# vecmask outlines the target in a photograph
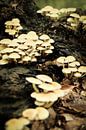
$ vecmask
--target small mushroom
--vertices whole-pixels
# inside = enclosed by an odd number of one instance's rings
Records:
[[[79,20],[80,16],[80,15],[76,13],[71,13],[70,16],[76,18],[78,18]]]
[[[37,116],[37,111],[33,108],[27,108],[29,109],[25,109],[22,113],[22,115],[23,117],[28,119],[29,120],[35,120],[36,114]]]
[[[36,120],[44,120],[49,117],[49,113],[48,110],[42,107],[37,107],[36,109],[37,113]]]
[[[6,129],[7,130],[23,130],[24,126],[29,124],[30,123],[29,120],[26,119],[22,117],[17,119],[15,118],[9,120],[5,123]]]
[[[77,77],[77,78],[82,76],[83,75],[79,72],[74,73],[74,76]]]
[[[81,66],[78,68],[78,72],[85,73],[86,73],[86,66]]]
[[[49,82],[47,83],[52,82],[52,78],[50,76],[42,74],[38,74],[40,75],[36,75],[36,79],[37,78],[44,82]]]
[[[0,65],[4,65],[9,63],[10,62],[6,59],[1,59],[0,61]]]
[[[42,93],[33,92],[31,95],[31,97],[35,98],[37,101],[44,102],[54,102],[58,99],[57,95],[53,92],[46,92],[48,93],[40,92]]]
[[[49,83],[43,83],[37,86],[40,88],[44,90],[51,91],[58,89],[62,88],[60,87],[62,86],[58,83],[56,82],[53,82]]]
[[[14,53],[9,54],[9,59],[13,59],[16,63],[19,58],[20,60],[20,55],[18,53],[14,52]]]
[[[40,36],[39,39],[45,41],[49,40],[50,38],[48,35],[44,34]]]
[[[72,62],[76,60],[75,57],[70,55],[71,56],[67,56],[65,59],[65,63],[67,63]]]

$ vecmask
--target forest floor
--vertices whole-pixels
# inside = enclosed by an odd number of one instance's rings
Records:
[[[63,68],[56,66],[58,65],[50,64],[46,64],[51,62],[52,61],[53,61],[60,56],[64,56],[73,55],[81,64],[82,65],[86,65],[86,30],[82,30],[82,25],[81,27],[80,25],[76,31],[66,28],[64,25],[66,17],[57,22],[50,21],[49,19],[40,15],[37,15],[32,18],[31,16],[28,17],[29,19],[24,31],[30,31],[32,30],[37,32],[37,34],[43,33],[47,34],[52,38],[55,40],[53,53],[45,57],[44,56],[38,59],[37,63],[30,63],[26,65],[19,64],[15,64],[13,63],[2,66],[0,66],[0,124],[1,130],[3,130],[3,127],[5,123],[8,119],[21,116],[21,112],[26,108],[35,107],[33,100],[30,96],[31,92],[33,91],[32,87],[28,87],[31,85],[24,79],[28,76],[33,76],[39,74],[46,74],[52,77],[54,81],[63,82],[69,84],[74,85],[75,79],[71,80],[65,77],[61,70]],[[34,121],[31,125],[27,127],[27,130],[38,130],[36,129],[43,130],[86,130],[86,78],[85,76],[78,79],[78,87],[76,87],[67,95],[61,98],[60,98],[49,108],[50,114],[49,118],[43,121]],[[80,14],[85,14],[86,16],[86,12],[82,10],[78,9],[77,12]],[[22,23],[24,22],[23,20]]]

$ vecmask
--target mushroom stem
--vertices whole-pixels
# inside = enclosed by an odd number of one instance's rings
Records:
[[[65,65],[65,64],[63,63],[62,65],[64,69]]]
[[[39,90],[36,86],[35,84],[32,84],[34,91],[38,93],[39,91]]]
[[[48,108],[52,106],[54,102],[46,102],[44,105],[45,108]]]

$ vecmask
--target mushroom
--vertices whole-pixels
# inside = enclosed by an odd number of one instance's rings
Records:
[[[36,78],[32,77],[26,77],[26,80],[31,83],[34,84],[42,84],[42,81]]]
[[[62,86],[58,83],[56,82],[53,82],[49,83],[43,83],[37,86],[40,88],[46,91],[52,91],[58,89],[62,88],[60,87]]]
[[[82,74],[78,72],[74,73],[74,76],[77,77],[77,78],[82,76]]]
[[[67,77],[69,76],[67,75],[71,73],[71,70],[68,68],[63,68],[62,71],[65,75]]]
[[[34,105],[40,106],[44,106],[45,102],[41,102],[36,100],[34,103],[36,104]]]
[[[78,18],[79,20],[80,16],[80,15],[76,13],[71,13],[70,16],[76,18]]]
[[[47,54],[50,54],[54,52],[50,49],[51,50],[45,50],[46,55]]]
[[[80,66],[80,62],[76,61],[73,62],[68,64],[70,65],[68,66],[73,67]]]
[[[64,69],[65,57],[63,56],[60,57],[56,59],[56,64],[59,65],[59,64],[63,66]]]
[[[75,57],[70,55],[71,56],[67,56],[65,59],[65,63],[67,63],[72,62],[76,60]]]
[[[78,72],[85,73],[86,73],[86,66],[81,66],[78,68]]]
[[[37,89],[36,85],[41,84],[42,84],[42,81],[33,77],[26,77],[26,80],[31,83],[32,83],[33,87],[33,89],[37,92],[39,92],[38,87]]]
[[[54,102],[58,99],[57,95],[53,92],[46,92],[48,93],[40,92],[42,93],[33,92],[31,95],[31,97],[35,98],[37,101],[42,102]]]
[[[30,122],[30,121],[22,117],[17,119],[15,118],[9,120],[5,123],[6,129],[7,130],[23,130],[24,126],[29,124]]]
[[[44,120],[49,117],[49,113],[48,110],[42,107],[37,107],[36,109],[37,113],[36,120]]]
[[[0,65],[4,65],[9,63],[10,62],[6,59],[1,59],[0,61]]]
[[[29,109],[25,109],[22,113],[22,115],[23,117],[28,119],[29,120],[35,120],[35,118],[37,114],[37,113],[36,109],[32,108],[27,108]]]
[[[10,53],[9,55],[9,59],[13,59],[16,63],[19,58],[20,60],[20,55],[18,53],[14,52],[15,53]]]
[[[38,74],[40,75],[36,75],[36,79],[37,78],[44,82],[48,82],[48,83],[52,82],[52,78],[50,76],[42,74]]]
[[[48,35],[44,34],[40,36],[39,39],[45,41],[49,40],[50,38]]]
[[[5,38],[7,39],[4,39],[0,40],[0,44],[2,45],[9,46],[7,45],[11,44],[12,40]]]

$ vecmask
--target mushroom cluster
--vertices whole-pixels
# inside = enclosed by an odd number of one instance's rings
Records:
[[[47,16],[51,18],[53,20],[57,20],[61,18],[63,16],[64,16],[69,13],[77,11],[76,10],[76,8],[63,8],[59,10],[55,8],[54,8],[51,6],[46,6],[40,10],[37,11],[37,13],[39,13],[45,16]]]
[[[31,97],[34,98],[35,98],[35,105],[40,106],[46,107],[47,108],[51,106],[59,97],[62,97],[66,95],[67,93],[68,95],[69,90],[68,92],[68,88],[67,88],[63,90],[63,87],[57,82],[53,81],[51,77],[47,75],[43,74],[38,74],[40,75],[36,75],[36,77],[26,77],[26,80],[31,83],[32,83],[32,84],[34,91],[35,92],[31,93]]]
[[[30,121],[37,120],[44,120],[49,117],[49,111],[43,107],[37,107],[35,108],[29,108],[25,109],[22,113],[22,116]]]
[[[30,124],[33,122],[31,121],[38,120],[44,120],[48,118],[49,116],[49,111],[46,109],[42,107],[38,107],[34,108],[29,108],[25,109],[22,113],[22,117],[18,118],[13,118],[9,120],[5,123],[5,127],[6,129],[4,130],[24,130],[25,126]]]
[[[75,13],[71,13],[69,17],[68,19],[67,17],[67,24],[70,29],[75,30],[76,30],[79,24],[82,23],[83,27],[81,28],[86,29],[86,16],[84,15],[80,16],[79,14]]]
[[[5,22],[5,29],[6,27],[5,32],[8,33],[10,35],[17,37],[19,32],[19,31],[23,29],[21,25],[20,24],[20,20],[17,18],[13,18],[12,20],[8,21]]]
[[[23,129],[26,125],[30,124],[30,121],[25,118],[21,117],[20,118],[16,119],[18,118],[13,118],[9,120],[5,123],[5,126],[6,130],[23,130]]]
[[[62,56],[56,59],[57,66],[58,65],[59,65],[63,66],[62,71],[66,76],[69,76],[71,73],[71,76],[79,77],[83,76],[86,72],[86,66],[80,66],[80,62],[78,62],[74,56],[68,55],[70,56],[64,57],[66,56]]]
[[[35,33],[37,32],[31,31],[26,34],[22,34],[12,40],[8,39],[4,39],[0,40],[0,65],[3,65],[13,61],[17,63],[25,63],[25,64],[29,62],[35,62],[37,61],[37,57],[43,55],[47,55],[53,52],[54,46],[51,44],[55,41],[48,36],[49,35],[43,34],[40,36],[39,36]]]

